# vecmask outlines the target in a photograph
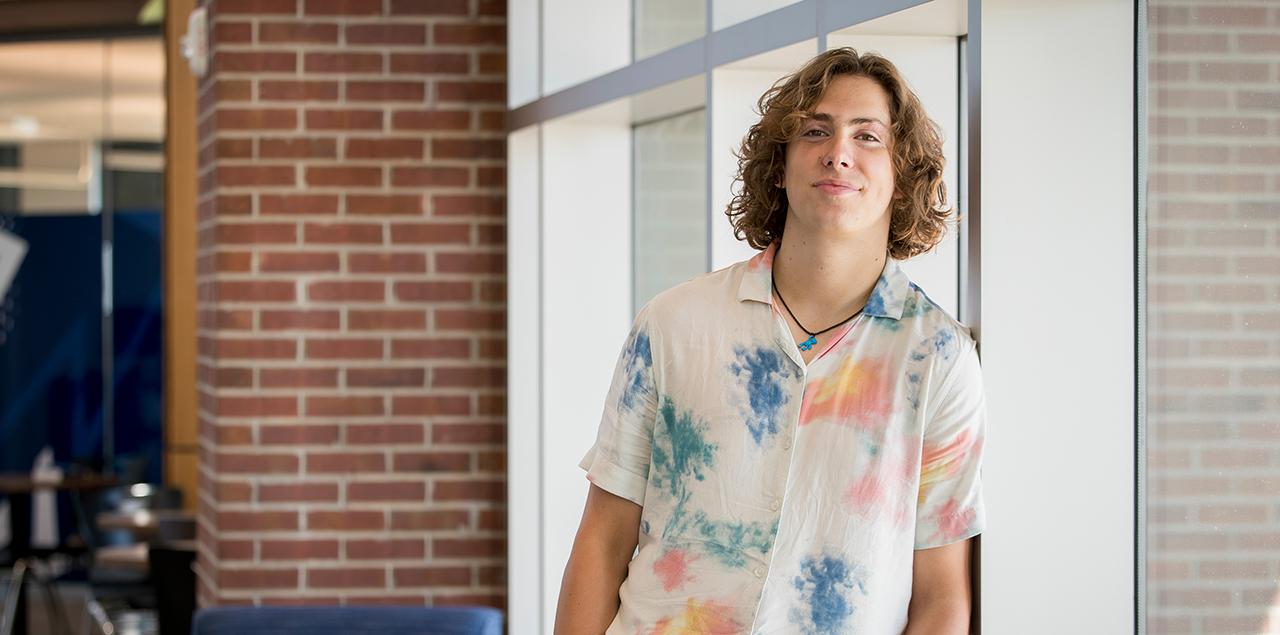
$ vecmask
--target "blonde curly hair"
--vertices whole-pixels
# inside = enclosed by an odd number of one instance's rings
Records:
[[[890,147],[895,178],[888,243],[890,256],[901,261],[933,249],[943,239],[951,212],[943,179],[944,160],[941,130],[930,118],[895,66],[884,57],[844,47],[821,53],[796,72],[780,79],[756,102],[760,121],[752,125],[735,155],[739,162],[735,181],[743,185],[725,209],[738,240],[746,240],[754,249],[763,249],[782,236],[787,207],[786,191],[782,186],[787,144],[794,139],[801,126],[814,114],[810,112],[836,77],[849,75],[865,77],[877,82],[889,95],[891,123]]]

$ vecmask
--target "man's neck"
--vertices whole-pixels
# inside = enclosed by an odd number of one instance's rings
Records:
[[[871,236],[836,240],[806,235],[804,231],[784,231],[782,242],[773,262],[775,280],[792,312],[811,330],[820,330],[846,318],[865,304],[883,271],[887,255],[887,236]]]

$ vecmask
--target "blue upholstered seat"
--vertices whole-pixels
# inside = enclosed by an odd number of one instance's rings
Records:
[[[406,607],[316,606],[312,607],[214,607],[201,610],[196,615],[193,625],[193,635],[374,635],[503,635],[503,617],[501,611],[488,607]]]

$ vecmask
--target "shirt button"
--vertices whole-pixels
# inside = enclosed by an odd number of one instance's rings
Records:
[[[763,575],[763,568],[761,567],[757,567],[753,570],[753,574],[758,578],[761,578]]]
[[[770,509],[773,511],[778,511],[780,508],[780,502],[778,499],[774,499],[770,504]]]
[[[792,441],[790,437],[784,437],[782,444],[782,449],[787,450],[791,448]]]

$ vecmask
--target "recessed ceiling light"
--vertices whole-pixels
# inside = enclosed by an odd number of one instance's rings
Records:
[[[13,118],[11,124],[12,129],[19,135],[27,137],[36,137],[39,133],[40,127],[39,123],[35,118],[30,116],[20,115]]]

